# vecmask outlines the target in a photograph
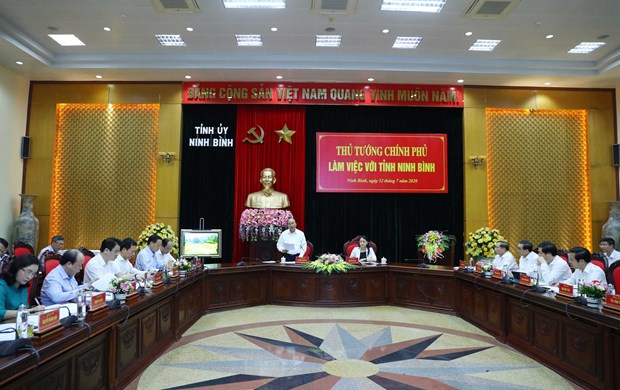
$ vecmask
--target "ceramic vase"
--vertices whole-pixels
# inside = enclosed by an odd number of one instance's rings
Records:
[[[127,294],[115,294],[115,299],[122,301],[125,301],[127,297]]]
[[[21,213],[14,222],[13,227],[13,242],[22,242],[31,245],[34,249],[36,254],[39,230],[39,221],[35,216],[33,212],[33,202],[37,195],[23,194],[18,194],[22,199],[22,206]]]
[[[586,297],[588,307],[597,308],[600,306],[601,300],[600,298]]]
[[[602,237],[610,237],[614,239],[616,243],[616,250],[620,245],[620,201],[609,202],[609,217],[606,223],[602,227]]]

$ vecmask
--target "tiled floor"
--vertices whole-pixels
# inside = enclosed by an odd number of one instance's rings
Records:
[[[475,327],[455,316],[388,306],[352,308],[306,308],[278,306],[261,306],[211,314],[203,317],[175,344],[130,385],[128,389],[200,388],[219,389],[430,389],[567,389],[578,388],[554,372],[497,341]]]

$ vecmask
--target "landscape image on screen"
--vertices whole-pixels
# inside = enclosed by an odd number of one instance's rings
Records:
[[[184,236],[182,253],[187,256],[197,255],[200,256],[217,256],[219,253],[218,243],[219,245],[219,232],[184,232]]]

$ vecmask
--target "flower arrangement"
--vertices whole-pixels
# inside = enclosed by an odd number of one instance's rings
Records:
[[[133,285],[129,282],[123,279],[117,278],[113,278],[115,279],[112,279],[109,285],[109,291],[113,293],[114,294],[129,294],[133,289]]]
[[[449,248],[450,240],[448,236],[440,232],[433,230],[431,230],[422,235],[418,236],[417,241],[418,249],[421,250],[425,257],[429,259],[429,261],[434,262],[439,258],[443,258],[443,252]]]
[[[582,294],[584,294],[588,297],[597,299],[601,299],[606,296],[607,290],[607,285],[603,284],[598,280],[594,280],[591,282],[587,282],[580,286],[579,291]]]
[[[305,268],[315,270],[317,273],[330,274],[333,272],[342,273],[346,273],[350,269],[355,267],[355,266],[344,261],[340,255],[327,253],[321,255],[314,261],[306,263]]]
[[[481,268],[483,272],[490,272],[494,269],[493,268],[492,264],[488,263],[486,263],[481,265]]]
[[[288,220],[293,217],[292,213],[288,210],[274,209],[247,209],[242,212],[240,219],[239,236],[242,241],[247,241],[270,240],[277,241],[281,233],[288,228]]]
[[[192,268],[192,263],[186,259],[184,258],[178,258],[180,259],[174,261],[174,265],[181,271],[190,271]]]
[[[468,239],[465,245],[466,247],[466,252],[476,260],[484,258],[493,258],[495,255],[494,249],[496,241],[504,240],[504,238],[497,229],[491,229],[486,226],[468,234]]]
[[[148,242],[148,238],[152,235],[155,234],[162,238],[162,240],[166,238],[172,239],[173,243],[173,248],[170,253],[173,257],[177,258],[179,251],[178,238],[170,225],[165,225],[162,223],[156,223],[148,226],[145,229],[139,236],[137,242],[137,250],[139,251],[146,247]]]

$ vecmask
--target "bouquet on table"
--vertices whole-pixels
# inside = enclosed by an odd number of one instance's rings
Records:
[[[473,232],[469,232],[468,239],[465,245],[467,253],[476,261],[486,258],[494,258],[495,254],[494,249],[496,241],[504,240],[498,229],[491,229],[487,227],[483,227]]]
[[[116,295],[117,294],[121,295],[125,295],[131,293],[132,290],[133,292],[133,286],[130,282],[120,278],[115,278],[111,280],[109,287],[109,291]]]
[[[247,209],[242,212],[240,219],[239,236],[242,241],[258,241],[259,239],[265,241],[270,240],[277,241],[281,233],[288,228],[288,220],[293,217],[292,213],[288,210],[274,209]]]
[[[305,264],[305,268],[315,270],[317,273],[330,274],[333,272],[342,273],[346,273],[350,269],[355,267],[355,266],[344,261],[340,255],[326,253],[318,257],[317,260],[312,261]]]
[[[429,259],[429,261],[434,262],[439,258],[444,258],[443,252],[449,248],[450,240],[448,236],[438,231],[432,230],[422,235],[419,236],[417,240],[418,245],[418,249],[421,250],[425,257]]]
[[[174,261],[174,266],[175,266],[181,271],[191,271],[192,267],[192,263],[186,259],[184,258],[180,258]]]
[[[178,257],[179,249],[178,242],[178,238],[170,225],[165,225],[162,223],[156,223],[148,226],[145,229],[138,238],[137,243],[138,244],[137,249],[138,252],[146,247],[148,243],[148,238],[152,235],[156,234],[162,239],[168,238],[173,241],[173,248],[170,253],[174,258]]]
[[[607,285],[603,284],[598,280],[594,280],[591,282],[587,282],[580,286],[579,291],[580,293],[585,295],[588,297],[596,299],[601,299],[605,297],[607,292]]]

